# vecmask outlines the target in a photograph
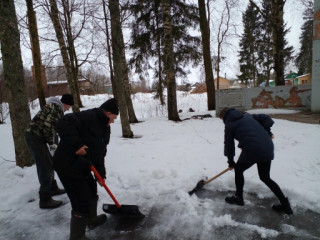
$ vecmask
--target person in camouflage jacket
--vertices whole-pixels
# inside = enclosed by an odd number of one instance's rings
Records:
[[[60,100],[54,97],[47,100],[47,104],[34,116],[25,132],[25,139],[30,152],[36,164],[38,177],[40,185],[39,196],[40,196],[39,207],[42,208],[54,208],[59,207],[62,203],[62,201],[57,201],[52,199],[52,196],[65,193],[65,189],[59,189],[56,181],[54,178],[54,171],[52,165],[52,156],[49,150],[54,151],[58,146],[53,142],[56,135],[55,126],[59,119],[64,115],[64,111],[69,110],[74,103],[73,98],[71,94],[64,94]]]

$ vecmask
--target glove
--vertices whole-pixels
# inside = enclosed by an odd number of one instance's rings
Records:
[[[51,144],[53,145],[49,145],[50,152],[51,151],[55,151],[57,149],[57,145],[55,144]]]
[[[229,166],[227,167],[231,168],[234,168],[236,163],[234,162],[233,158],[228,158],[228,162]]]

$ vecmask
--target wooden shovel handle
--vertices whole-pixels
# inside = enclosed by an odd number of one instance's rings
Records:
[[[215,179],[222,175],[228,171],[234,169],[232,168],[228,168],[224,170],[215,176],[206,181],[204,184],[205,185],[209,183]]]

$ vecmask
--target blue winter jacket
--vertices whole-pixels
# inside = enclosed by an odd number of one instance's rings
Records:
[[[257,163],[262,162],[269,161],[273,160],[274,156],[274,146],[271,137],[271,133],[270,129],[273,124],[273,120],[267,115],[263,114],[256,114],[252,115],[248,113],[243,114],[236,109],[230,108],[224,115],[223,120],[225,124],[225,132],[224,151],[224,155],[231,159],[235,156],[235,143],[234,139],[238,141],[238,147],[242,149],[242,151],[238,161],[245,163]]]

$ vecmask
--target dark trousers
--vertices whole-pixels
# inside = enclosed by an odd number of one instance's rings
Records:
[[[258,173],[261,181],[265,183],[269,188],[277,197],[281,202],[285,197],[282,191],[276,182],[273,181],[270,177],[271,161],[265,161],[267,162],[257,163],[257,165]],[[243,195],[244,180],[244,176],[243,173],[253,165],[255,164],[248,163],[243,163],[238,161],[234,169],[235,173],[236,195],[242,197]]]
[[[90,205],[97,199],[97,184],[95,180],[91,174],[81,177],[72,177],[62,174],[58,171],[57,173],[63,185],[70,200],[73,211],[79,213],[87,215],[89,214]]]
[[[36,164],[38,177],[40,185],[40,192],[50,192],[51,187],[54,179],[54,172],[52,164],[52,159],[53,161],[52,155],[51,155],[47,145],[43,140],[36,136],[30,133],[26,132],[25,135],[25,140],[29,150]]]

